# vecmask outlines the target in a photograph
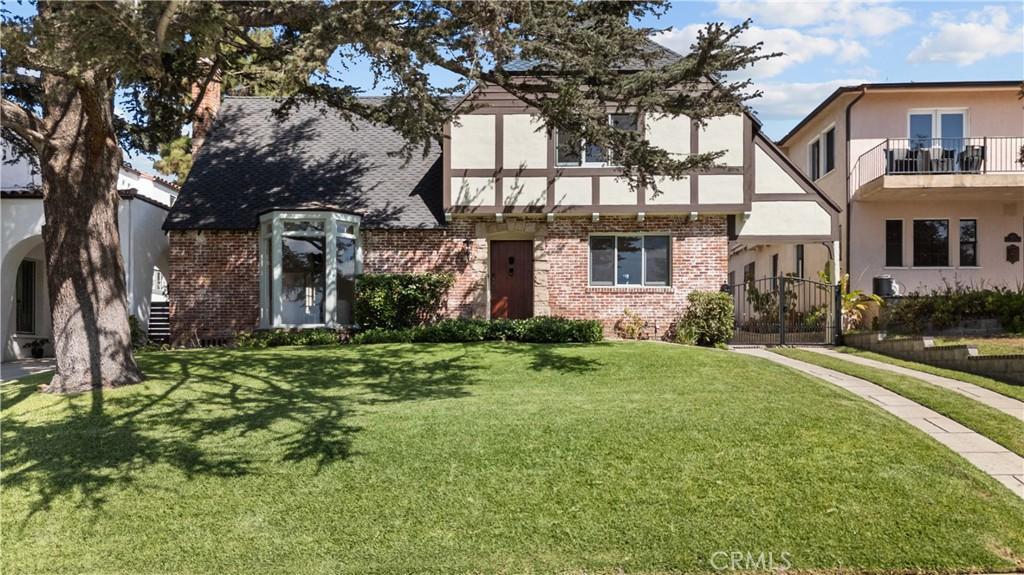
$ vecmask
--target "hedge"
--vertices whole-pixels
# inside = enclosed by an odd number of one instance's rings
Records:
[[[447,291],[454,285],[454,275],[446,273],[395,274],[371,274],[361,275],[356,282],[354,309],[356,323],[364,328],[400,329],[418,326],[434,321],[439,318]]]
[[[985,289],[975,289],[956,285],[924,294],[915,293],[896,299],[889,300],[883,310],[882,325],[888,330],[912,333],[921,333],[931,330],[940,330],[957,327],[961,322],[972,320],[997,319],[1005,331],[1024,334],[1024,291],[1003,288]]]
[[[237,334],[234,344],[238,347],[260,349],[264,348],[291,345],[298,345],[313,346],[338,344],[341,340],[339,332],[326,329],[301,329],[297,330],[266,330],[251,332],[244,332]]]
[[[490,321],[484,320],[460,319],[443,320],[434,324],[395,329],[374,328],[363,331],[355,335],[352,341],[359,344],[426,342],[431,343],[475,342],[480,341],[513,341],[543,343],[591,343],[603,340],[603,330],[600,322],[593,320],[576,320],[557,317],[541,316],[520,320],[499,319]]]
[[[676,341],[680,343],[695,344],[705,346],[718,346],[726,344],[733,337],[734,325],[734,307],[732,295],[720,292],[696,291],[688,295],[689,304],[683,316],[676,326]]]

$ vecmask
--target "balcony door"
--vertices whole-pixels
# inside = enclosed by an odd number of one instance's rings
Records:
[[[963,146],[963,139],[967,137],[966,126],[966,109],[921,109],[910,111],[908,119],[908,135],[910,149],[920,149],[939,148],[947,150],[960,150]]]

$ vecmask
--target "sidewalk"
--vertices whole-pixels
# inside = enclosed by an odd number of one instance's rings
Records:
[[[31,375],[55,369],[56,363],[54,358],[43,358],[41,359],[26,359],[3,362],[0,366],[0,381],[7,381],[19,379]]]
[[[973,384],[875,360],[824,348],[800,347],[799,349],[818,353],[846,361],[891,372],[897,374],[912,377],[933,385],[951,390],[1024,421],[1024,402],[1003,395]]]
[[[782,356],[763,349],[734,349],[734,352],[766,359],[797,370],[847,390],[877,405],[890,413],[923,431],[1011,489],[1019,497],[1024,498],[1024,459],[991,440],[932,410],[870,382],[832,370]]]

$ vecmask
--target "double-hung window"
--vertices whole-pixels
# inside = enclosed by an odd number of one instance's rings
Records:
[[[961,219],[959,222],[959,265],[962,267],[978,267],[977,241],[977,220],[973,219]]]
[[[751,262],[744,265],[743,270],[743,278],[744,284],[749,284],[755,280],[755,275],[756,271],[755,262]]]
[[[349,325],[353,323],[352,314],[355,278],[359,270],[361,256],[358,241],[359,216],[328,212],[272,212],[261,218],[261,308],[262,324],[266,327],[292,327]]]
[[[836,148],[836,135],[835,128],[833,125],[820,134],[809,144],[808,151],[808,172],[812,180],[816,180],[829,173],[835,168]]]
[[[885,267],[903,267],[903,221],[896,219],[885,220]]]
[[[572,167],[587,166],[594,167],[614,165],[611,151],[599,145],[590,143],[572,133],[559,130],[555,130],[556,165],[564,167]],[[637,115],[633,114],[614,113],[608,115],[608,124],[614,128],[626,131],[638,131]]]
[[[671,259],[670,235],[615,235],[599,236],[590,237],[590,285],[597,286],[670,286]]]
[[[923,219],[913,221],[913,266],[918,267],[949,267],[949,219]]]

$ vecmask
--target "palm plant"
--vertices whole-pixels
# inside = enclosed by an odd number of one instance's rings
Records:
[[[880,307],[884,305],[884,300],[876,294],[867,293],[862,290],[849,291],[849,274],[845,273],[840,277],[839,288],[841,296],[842,316],[842,328],[844,332],[861,327],[865,313],[870,309],[872,303]],[[832,284],[831,274],[832,262],[827,262],[824,270],[818,272],[822,282]]]

